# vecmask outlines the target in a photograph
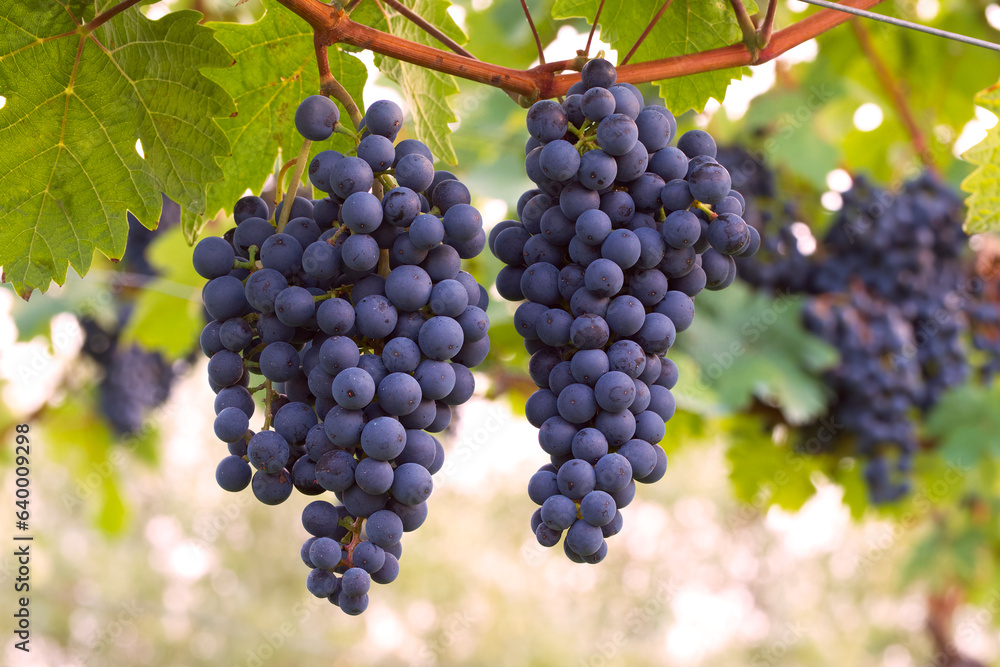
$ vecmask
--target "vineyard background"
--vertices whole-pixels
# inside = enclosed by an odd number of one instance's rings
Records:
[[[575,566],[537,545],[526,524],[533,507],[523,488],[542,458],[522,407],[532,388],[526,373],[527,355],[512,325],[513,307],[491,290],[491,359],[477,376],[477,392],[443,439],[450,458],[437,478],[429,520],[407,539],[400,578],[381,590],[364,617],[348,618],[304,592],[298,548],[305,534],[296,517],[309,499],[297,495],[277,509],[217,489],[212,471],[224,448],[214,437],[203,355],[195,352],[201,327],[200,278],[190,267],[191,218],[166,199],[157,233],[131,220],[127,255],[116,264],[97,254],[89,273],[23,301],[9,288],[0,289],[0,425],[6,441],[14,424],[27,421],[34,427],[33,517],[38,529],[33,575],[33,652],[24,656],[5,639],[0,662],[13,665],[287,665],[326,662],[362,665],[843,665],[899,667],[1000,662],[1000,503],[995,472],[1000,450],[996,382],[953,388],[953,398],[919,425],[925,449],[917,459],[914,492],[898,504],[870,507],[857,462],[848,456],[808,456],[792,445],[838,427],[824,416],[829,400],[822,374],[837,355],[798,323],[800,296],[757,293],[745,283],[700,296],[697,321],[680,345],[679,413],[667,425],[668,474],[661,483],[641,489],[611,555],[598,567]],[[725,88],[725,101],[676,109],[681,130],[706,127],[730,151],[749,151],[747,182],[780,221],[795,221],[800,251],[815,247],[858,173],[897,192],[931,162],[955,191],[976,166],[958,158],[996,127],[997,118],[972,98],[1000,79],[1000,61],[987,52],[869,22],[864,32],[905,98],[904,111],[849,24],[806,42]],[[524,111],[498,90],[462,80],[450,102],[456,118],[426,121],[437,131],[447,127],[457,163],[449,168],[467,184],[488,226],[512,216],[517,196],[529,186],[522,165]],[[518,2],[458,0],[438,20],[474,53],[519,69],[537,63],[536,47]],[[988,40],[1000,41],[1000,5],[983,0],[884,2],[878,10]],[[587,38],[597,1],[529,2],[548,60],[571,59]],[[236,6],[226,0],[164,0],[141,8],[151,20],[188,7],[215,21],[256,22],[266,13],[260,0]],[[349,83],[369,102],[386,97],[409,106],[399,85],[380,75],[370,54],[360,54]],[[305,64],[296,72],[307,95],[318,85],[308,26],[275,2],[266,2],[270,26],[298,26]],[[594,48],[614,62],[624,54],[611,48],[622,21],[598,32]],[[487,252],[467,265],[488,286],[502,265]],[[793,1],[779,3],[778,25],[786,25],[811,9]],[[972,245],[983,257],[995,254],[996,238],[984,233]],[[767,432],[761,420],[778,410],[791,425]],[[9,587],[16,563],[0,555],[0,584]],[[3,488],[14,488],[9,449],[3,449]],[[223,215],[207,222],[205,233],[219,233],[229,225]],[[916,122],[926,145],[920,155],[908,120]],[[667,92],[686,106],[685,90]],[[405,136],[420,132],[409,116]],[[650,100],[657,87],[639,86]]]

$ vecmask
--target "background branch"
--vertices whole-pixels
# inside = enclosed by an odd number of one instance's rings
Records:
[[[545,58],[539,34],[530,13],[530,11],[525,0],[521,0],[521,5],[535,42],[537,49],[540,65],[545,65]]]
[[[638,38],[620,64],[623,65],[627,64],[631,58],[658,22],[668,7],[672,4],[672,0],[665,0],[655,15]]]
[[[475,56],[445,34],[435,26],[397,0],[380,0],[394,9],[425,32],[456,53],[471,58],[475,58]]]
[[[934,159],[925,135],[918,124],[909,104],[903,89],[875,48],[867,29],[858,18],[853,18],[850,23],[861,48],[874,70],[881,85],[892,102],[898,116],[910,135],[913,146],[921,160],[928,169],[939,175]]]
[[[589,56],[590,49],[592,42],[603,8],[605,4],[605,0],[601,0],[598,8],[595,14],[585,47],[584,54]]]

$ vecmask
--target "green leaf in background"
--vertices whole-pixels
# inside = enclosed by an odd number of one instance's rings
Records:
[[[741,41],[741,33],[732,9],[726,2],[698,2],[672,3],[630,60],[636,63],[688,54],[730,45]],[[731,79],[740,77],[747,68],[733,68],[656,82],[667,107],[676,115],[691,109],[701,112],[711,97],[722,102]],[[610,44],[623,58],[662,6],[661,0],[606,0],[600,19],[601,39]],[[592,21],[602,0],[557,0],[552,11],[553,18],[560,19],[579,17]],[[744,3],[751,15],[757,12],[756,4],[752,1]]]
[[[87,513],[96,527],[108,534],[119,534],[126,526],[129,512],[122,499],[119,487],[121,465],[127,458],[125,448],[118,443],[108,425],[89,401],[74,398],[47,409],[43,425],[46,441],[51,449],[51,454],[72,472],[60,495],[63,506],[78,514]]]
[[[159,276],[144,286],[136,301],[134,310],[121,336],[124,343],[136,343],[148,350],[158,351],[171,360],[184,357],[195,347],[204,324],[201,290],[206,280],[196,273],[191,263],[191,252],[182,229],[178,226],[159,235],[147,250],[149,261],[159,272]]]
[[[977,467],[985,460],[1000,458],[1000,411],[996,410],[1000,402],[1000,386],[987,387],[967,385],[946,393],[927,420],[927,433],[940,440],[939,454],[946,460],[963,467]]]
[[[820,469],[821,458],[794,451],[791,447],[775,443],[771,433],[760,420],[743,417],[734,417],[726,421],[727,440],[730,444],[727,455],[730,466],[730,478],[737,498],[746,503],[769,506],[776,505],[790,511],[797,511],[817,491],[810,478],[811,473]]]
[[[458,120],[448,98],[459,92],[458,84],[453,76],[377,55],[376,62],[381,72],[399,84],[415,126],[417,137],[426,144],[435,158],[456,165],[457,158],[451,142],[449,124]],[[441,46],[438,42],[406,18],[387,7],[388,23],[382,13],[372,8],[373,2],[361,5],[352,15],[352,19],[365,23],[399,37],[422,44]],[[404,4],[459,44],[466,43],[466,36],[447,11],[451,4],[448,0],[402,0]]]
[[[296,157],[303,141],[294,128],[294,112],[306,96],[318,94],[320,85],[312,32],[308,24],[285,8],[272,3],[264,17],[252,24],[226,23],[210,23],[219,41],[232,53],[235,63],[225,70],[209,70],[204,73],[227,90],[236,101],[237,115],[218,121],[232,145],[231,157],[222,162],[223,179],[209,187],[207,216],[187,214],[182,221],[188,242],[193,243],[207,219],[214,217],[220,209],[229,212],[248,187],[255,193],[260,191],[268,175],[274,173],[274,163],[280,149],[284,161]],[[359,59],[331,46],[328,50],[331,72],[359,104],[367,75],[366,68]],[[313,152],[331,149],[343,152],[354,147],[350,139],[341,134],[335,134],[330,140],[316,143]],[[341,121],[350,128],[351,122],[340,103]]]
[[[234,106],[227,92],[201,74],[201,68],[226,67],[232,59],[210,30],[198,24],[199,12],[177,11],[156,22],[148,20],[134,7],[85,36],[78,25],[115,3],[40,3],[29,0],[5,1],[0,12],[5,38],[0,46],[0,87],[7,100],[0,112],[0,260],[5,276],[22,296],[65,280],[69,265],[82,275],[90,269],[95,249],[115,259],[123,255],[128,231],[126,208],[148,227],[154,228],[161,209],[161,191],[195,212],[205,211],[207,185],[223,176],[215,158],[229,154],[229,142],[214,118],[231,114]],[[141,140],[144,159],[137,153],[136,140]]]
[[[970,194],[966,201],[968,209],[965,225],[966,231],[971,234],[1000,229],[1000,123],[989,130],[987,136],[981,143],[965,152],[962,158],[976,165],[977,169],[962,182],[962,189]],[[975,99],[977,104],[995,113],[1000,113],[1000,82],[979,93]]]
[[[804,330],[800,318],[801,300],[785,295],[774,299],[754,294],[738,281],[724,291],[703,293],[697,297],[697,315],[691,328],[678,337],[681,349],[697,361],[702,370],[701,382],[709,385],[724,406],[733,412],[746,409],[754,398],[779,406],[786,420],[793,425],[807,422],[822,415],[826,409],[827,397],[821,371],[836,363],[837,353],[833,348]]]

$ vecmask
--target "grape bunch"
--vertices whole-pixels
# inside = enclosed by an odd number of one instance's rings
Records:
[[[802,254],[789,225],[764,234],[765,259],[739,259],[741,277],[764,290],[809,294],[802,315],[806,328],[838,349],[842,362],[824,376],[834,395],[829,412],[844,429],[830,445],[848,444],[865,463],[863,474],[873,503],[888,503],[905,496],[911,486],[909,476],[920,441],[911,415],[931,411],[947,390],[964,382],[970,372],[965,343],[970,323],[980,311],[988,316],[990,309],[978,309],[975,293],[968,293],[971,278],[967,236],[962,230],[962,202],[949,188],[927,173],[891,193],[857,176],[827,234],[812,255]]]
[[[100,367],[102,374],[98,387],[98,405],[101,413],[118,435],[129,435],[139,432],[149,411],[163,404],[169,397],[172,384],[183,364],[179,361],[176,369],[161,353],[121,341],[121,333],[129,324],[140,289],[158,273],[148,260],[147,249],[155,238],[180,222],[180,206],[163,194],[161,213],[156,230],[146,229],[131,213],[127,214],[129,228],[126,249],[121,261],[115,265],[115,275],[110,281],[109,289],[115,294],[114,311],[107,317],[99,317],[93,312],[77,315],[84,337],[81,352]]]
[[[497,275],[497,290],[508,301],[522,301],[514,315],[515,326],[531,356],[529,372],[538,389],[526,403],[527,419],[539,429],[539,445],[551,459],[529,480],[528,495],[539,507],[530,523],[540,545],[554,547],[565,533],[564,552],[574,562],[600,563],[608,551],[605,539],[622,530],[622,509],[633,500],[637,482],[652,483],[664,477],[668,459],[659,444],[676,406],[671,390],[679,379],[676,365],[665,357],[678,332],[689,328],[694,315],[694,297],[704,289],[721,290],[733,282],[736,271],[733,255],[752,255],[760,243],[757,231],[743,222],[743,196],[732,190],[729,173],[715,160],[716,144],[710,135],[697,129],[686,133],[671,147],[677,124],[671,113],[661,106],[647,105],[634,85],[616,83],[616,69],[604,59],[589,60],[564,102],[538,101],[528,110],[525,171],[537,187],[523,194],[517,206],[519,221],[503,221],[490,231],[489,246],[494,255],[506,264]]]
[[[480,364],[489,353],[488,293],[461,266],[461,260],[476,256],[487,243],[480,215],[470,204],[470,191],[449,172],[434,170],[428,147],[410,138],[394,143],[403,121],[402,110],[392,101],[379,101],[368,107],[355,150],[346,155],[328,149],[317,154],[307,168],[312,186],[328,195],[318,200],[295,197],[285,226],[279,227],[284,200],[269,220],[267,203],[255,196],[242,197],[234,207],[235,229],[200,241],[192,258],[197,272],[208,280],[202,296],[212,320],[205,328],[200,342],[207,357],[209,382],[216,394],[215,434],[228,445],[229,453],[219,464],[215,476],[222,489],[237,493],[249,486],[259,501],[274,506],[288,499],[294,489],[310,497],[332,492],[340,504],[316,499],[302,511],[302,524],[311,536],[301,547],[301,559],[310,569],[306,588],[355,616],[367,608],[370,582],[389,583],[398,575],[402,533],[417,529],[425,521],[433,474],[443,466],[444,450],[434,435],[449,427],[453,407],[467,402],[475,390],[471,368]],[[296,128],[309,141],[323,141],[338,127],[337,107],[327,97],[308,97],[296,111]],[[256,432],[248,429],[256,392],[265,392],[264,428]]]

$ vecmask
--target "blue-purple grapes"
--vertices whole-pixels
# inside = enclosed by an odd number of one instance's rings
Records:
[[[318,199],[293,198],[284,228],[279,228],[283,201],[272,208],[259,196],[242,197],[233,209],[236,227],[221,236],[202,239],[193,254],[194,269],[208,281],[202,294],[211,320],[199,339],[208,361],[209,384],[216,393],[214,432],[227,446],[214,473],[220,488],[234,493],[248,488],[262,504],[281,505],[296,490],[305,495],[335,494],[340,504],[317,500],[302,510],[302,525],[310,535],[299,553],[308,568],[307,589],[353,615],[365,610],[372,582],[389,584],[398,577],[402,533],[417,529],[426,519],[433,475],[444,466],[444,449],[434,435],[449,428],[453,409],[472,398],[476,382],[469,368],[484,361],[489,351],[488,292],[461,266],[489,241],[468,189],[451,172],[434,170],[432,153],[417,139],[395,142],[405,117],[396,103],[380,100],[367,109],[356,150],[319,150],[308,164],[309,185],[323,193]],[[336,105],[324,96],[312,96],[299,107],[295,121],[301,135],[313,142],[328,139],[339,121]],[[258,405],[254,395],[264,403],[263,421],[250,422]],[[565,178],[575,178],[579,166],[569,157]],[[524,251],[514,242],[516,258]]]
[[[527,114],[526,172],[537,186],[518,200],[518,220],[499,223],[488,240],[491,252],[506,265],[497,275],[497,290],[506,300],[521,301],[514,314],[514,325],[531,356],[528,373],[539,388],[525,404],[527,420],[539,429],[539,444],[550,460],[528,482],[528,496],[542,509],[531,519],[536,538],[544,547],[564,542],[564,551],[573,562],[598,563],[608,554],[605,539],[619,533],[623,524],[621,509],[632,501],[637,481],[652,483],[666,474],[666,456],[659,444],[676,407],[671,390],[678,381],[676,365],[665,358],[678,333],[690,327],[694,314],[693,296],[704,289],[722,289],[736,278],[732,255],[755,252],[752,233],[742,219],[743,198],[732,190],[729,172],[715,161],[716,143],[701,130],[682,134],[676,147],[670,145],[677,134],[676,118],[662,106],[646,105],[635,86],[619,84],[613,64],[597,58],[588,62],[563,105],[546,100],[535,103]]]

